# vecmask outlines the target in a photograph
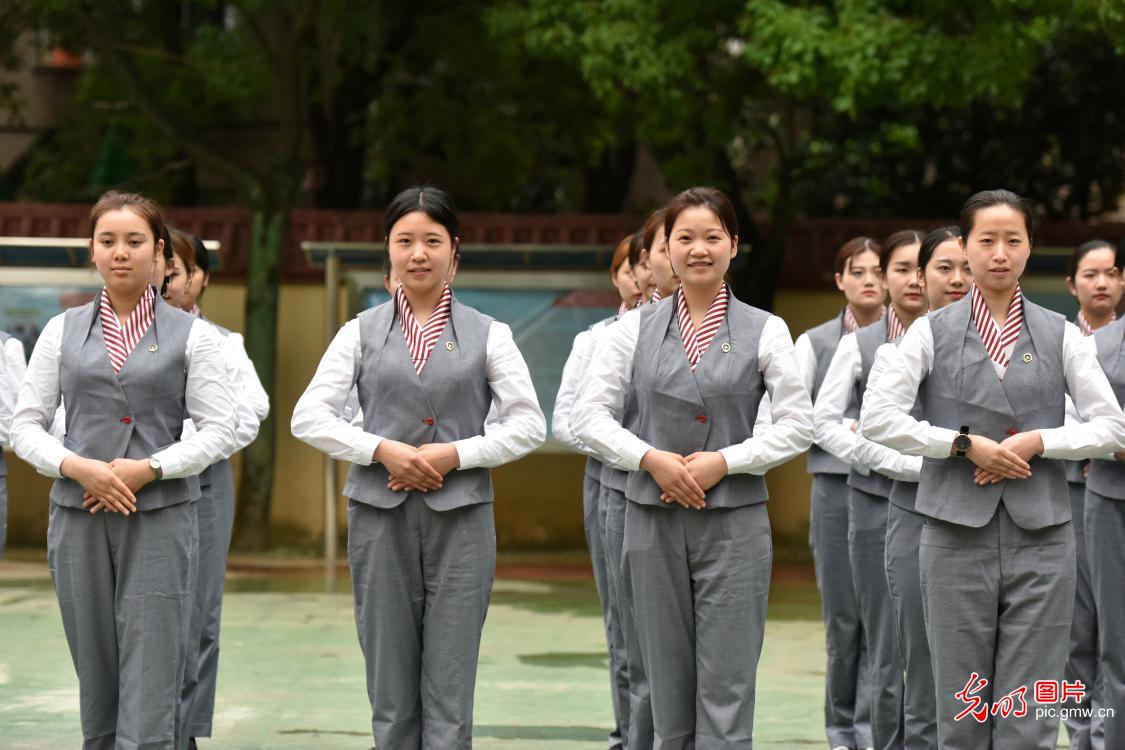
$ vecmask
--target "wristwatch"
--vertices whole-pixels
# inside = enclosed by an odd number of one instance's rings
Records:
[[[148,465],[155,475],[155,481],[160,481],[163,477],[163,472],[161,464],[159,460],[151,456],[148,460]]]
[[[954,439],[953,444],[955,455],[959,457],[964,457],[972,444],[971,439],[968,434],[969,426],[962,426],[959,433]]]

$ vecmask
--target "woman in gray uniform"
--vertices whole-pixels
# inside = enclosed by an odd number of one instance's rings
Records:
[[[183,677],[198,541],[193,503],[199,496],[197,473],[229,451],[234,439],[235,412],[212,327],[164,303],[149,282],[163,248],[161,210],[140,195],[110,192],[100,199],[90,214],[91,257],[105,285],[93,302],[58,315],[47,323],[36,345],[17,404],[11,436],[16,453],[43,474],[58,478],[52,487],[48,536],[49,562],[78,679],[84,748],[175,748],[178,741],[180,685]],[[65,436],[61,442],[48,432],[61,399],[66,399]],[[195,421],[198,432],[180,439],[185,413]]]
[[[234,480],[228,455],[203,471],[199,476],[201,496],[196,504],[199,532],[199,570],[194,600],[188,661],[185,670],[182,714],[188,748],[195,748],[195,737],[211,737],[218,667],[220,622],[226,566],[234,519],[235,501]],[[255,439],[262,420],[268,415],[269,401],[243,345],[241,336],[209,320],[218,334],[227,377],[236,396],[235,405],[238,421],[234,451],[241,450]],[[198,302],[209,281],[209,259],[207,250],[198,238],[177,230],[172,230],[173,266],[164,298],[171,304],[204,320]],[[192,420],[185,420],[185,435],[196,429]]]
[[[919,562],[937,697],[938,742],[942,748],[1054,748],[1059,722],[1036,714],[1035,682],[1063,677],[1074,603],[1075,547],[1064,468],[1055,458],[1081,459],[1105,454],[1125,445],[1125,419],[1088,340],[1062,317],[1024,299],[1019,284],[1035,237],[1033,213],[1026,201],[1007,190],[979,192],[965,203],[959,223],[975,283],[969,296],[915,322],[871,388],[885,394],[862,415],[861,434],[901,452],[925,456],[915,509],[926,516],[920,544]],[[1085,425],[1064,426],[1064,395],[1069,393]],[[910,414],[920,396],[922,422]]]
[[[625,316],[608,330],[590,369],[590,381],[574,416],[576,437],[629,472],[623,562],[634,605],[637,635],[650,691],[655,747],[672,748],[751,746],[756,670],[762,642],[772,555],[763,473],[809,448],[812,433],[811,404],[795,362],[789,331],[781,319],[737,301],[723,280],[737,249],[738,228],[732,204],[719,190],[695,187],[678,195],[666,208],[665,224],[673,267],[682,284],[674,297]],[[773,424],[763,436],[754,436],[755,415],[765,392],[771,396]],[[637,410],[635,419],[624,416],[627,403]]]
[[[293,435],[330,455],[354,463],[343,492],[350,500],[348,550],[360,644],[365,657],[374,739],[380,749],[427,748],[450,750],[471,747],[473,698],[479,644],[492,586],[496,554],[489,467],[513,461],[542,444],[546,428],[526,364],[514,342],[509,327],[457,302],[445,280],[459,250],[458,223],[451,199],[440,189],[426,187],[406,189],[393,200],[385,214],[388,254],[401,283],[392,300],[363,312],[337,333],[295,409],[291,423]],[[356,387],[364,424],[352,425],[344,415],[351,388]],[[484,428],[493,401],[498,419]]]
[[[3,556],[6,540],[7,518],[7,469],[4,451],[10,450],[10,427],[16,399],[26,368],[26,363],[22,341],[0,330],[0,557]]]

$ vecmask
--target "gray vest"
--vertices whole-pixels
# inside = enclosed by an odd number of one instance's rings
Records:
[[[814,404],[835,351],[844,333],[843,310],[837,316],[807,331],[816,359],[816,370],[814,374],[813,388],[810,397]],[[807,472],[811,474],[849,474],[850,466],[814,443],[807,452]],[[846,417],[859,418],[859,407],[857,403],[849,403],[845,413]]]
[[[928,315],[934,342],[933,370],[921,382],[920,395],[926,420],[936,426],[957,430],[966,424],[971,432],[1000,442],[1017,432],[1058,427],[1064,424],[1064,394],[1066,390],[1063,356],[1064,318],[1023,298],[1024,321],[1003,381],[997,376],[972,320],[971,300],[968,296]],[[982,487],[973,481],[975,467],[969,460],[954,457],[940,459],[924,458],[916,506],[917,512],[943,521],[980,528],[990,521],[1002,499],[1015,524],[1032,531],[1068,521],[1071,516],[1064,468],[1059,461],[1033,457],[1030,462],[1032,475],[1025,480],[1009,480]]]
[[[7,474],[6,460],[2,448],[0,448],[0,482]],[[0,348],[1,350],[9,338],[13,338],[4,331],[0,331]],[[13,400],[17,395],[19,394],[13,394]]]
[[[861,371],[859,380],[856,382],[852,400],[862,408],[862,402],[877,348],[887,342],[889,315],[879,321],[856,331],[856,338],[861,360]],[[893,480],[873,470],[866,477],[851,467],[847,481],[849,486],[879,497],[888,498],[891,492]]]
[[[108,462],[116,458],[144,459],[180,441],[185,410],[187,339],[196,318],[165,303],[157,296],[154,321],[136,345],[119,373],[113,373],[104,341],[97,299],[83,306],[66,310],[61,343],[60,390],[66,409],[64,446],[81,456]],[[198,477],[154,481],[136,493],[138,511],[148,511],[198,499],[199,495]],[[82,508],[84,489],[72,479],[59,478],[52,487],[49,499],[60,506]]]
[[[672,303],[643,307],[627,398],[633,398],[637,408],[635,434],[655,448],[685,455],[700,451],[714,451],[750,439],[765,387],[758,363],[759,339],[769,314],[740,302],[731,296],[726,317],[693,374],[686,356]],[[766,501],[768,494],[763,476],[732,473],[706,492],[708,509],[743,506]],[[646,471],[630,472],[626,489],[627,498],[638,503],[664,507],[660,487]]]
[[[1125,347],[1122,342],[1125,335],[1125,317],[1098,330],[1093,333],[1097,350],[1098,360],[1112,387],[1119,403],[1125,403]],[[1091,461],[1087,483],[1087,487],[1102,496],[1118,500],[1125,500],[1125,464],[1118,461],[1097,459]]]
[[[436,442],[451,442],[481,435],[493,398],[487,379],[487,336],[492,319],[460,303],[454,297],[450,317],[420,376],[416,373],[402,332],[394,299],[358,314],[362,358],[356,384],[366,432],[415,446]],[[438,511],[493,501],[491,474],[485,467],[449,472],[441,489],[421,494],[427,506]],[[348,498],[379,508],[394,508],[411,494],[387,489],[388,471],[381,463],[352,466],[343,492]]]

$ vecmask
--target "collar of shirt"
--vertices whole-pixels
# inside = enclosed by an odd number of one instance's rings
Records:
[[[1092,328],[1081,310],[1077,313],[1076,325],[1084,336],[1089,336],[1093,334],[1095,329]],[[1111,323],[1118,319],[1115,312],[1108,322]]]
[[[423,326],[419,323],[411,308],[401,284],[395,291],[395,302],[399,315],[400,322],[405,341],[417,373],[421,373],[451,314],[451,288],[446,283],[436,306]]]
[[[659,289],[655,289],[652,296],[650,300],[650,304],[654,304],[662,300],[662,296],[660,293]]]
[[[850,304],[845,307],[843,318],[845,333],[854,333],[860,327],[858,321]],[[880,306],[879,311],[879,319],[880,321],[886,312],[886,306]]]
[[[115,373],[119,373],[130,354],[154,320],[155,288],[149,285],[123,325],[119,320],[110,301],[108,292],[104,287],[99,296],[99,314],[104,339],[111,365]]]
[[[991,360],[1001,368],[1006,368],[1022,327],[1023,317],[1022,292],[1018,284],[1008,309],[1003,327],[997,325],[990,313],[986,302],[978,287],[974,284],[971,288],[971,300],[973,317],[978,333]]]
[[[681,286],[677,293],[676,299],[677,317],[683,343],[692,371],[695,369],[718,330],[726,313],[730,295],[728,286],[724,283],[709,307],[700,326],[697,330],[692,320]]]
[[[887,320],[887,341],[893,341],[904,335],[906,331],[906,327],[902,323],[893,307],[888,305]]]

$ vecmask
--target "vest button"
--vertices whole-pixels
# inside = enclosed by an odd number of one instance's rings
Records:
[[[707,421],[707,416],[703,414],[700,414],[695,418],[698,422],[702,423],[706,423]]]
[[[1009,428],[1007,431],[1007,435],[1010,436],[1014,436],[1019,433],[1018,432],[1015,428]]]
[[[133,420],[132,419],[132,418],[127,416],[122,418],[121,417],[120,422],[124,424],[131,424]]]
[[[422,420],[426,425],[430,426],[434,425],[435,421],[432,417],[427,417]]]

